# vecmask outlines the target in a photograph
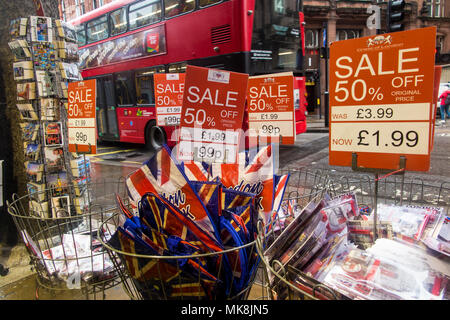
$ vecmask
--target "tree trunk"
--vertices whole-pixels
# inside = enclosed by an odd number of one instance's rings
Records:
[[[16,193],[21,196],[26,194],[26,185],[27,181],[26,172],[24,165],[25,160],[24,155],[23,144],[20,126],[20,116],[16,106],[17,98],[16,87],[16,83],[13,76],[13,66],[14,58],[8,45],[11,40],[9,32],[9,22],[14,19],[36,15],[36,10],[34,1],[26,0],[0,1],[0,4],[0,45],[0,160],[5,160],[4,195],[4,200],[11,200],[12,193]],[[14,245],[17,241],[17,237],[18,233],[8,212],[7,212],[6,203],[0,211],[0,243],[5,243],[9,245]],[[41,0],[46,16],[55,18],[59,18],[58,4],[58,0]]]

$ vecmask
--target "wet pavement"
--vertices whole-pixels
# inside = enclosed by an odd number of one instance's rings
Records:
[[[124,299],[130,299],[120,284],[105,291],[105,297],[100,294],[87,296],[84,292],[77,290],[54,291],[38,286],[36,273],[32,270],[25,246],[21,243],[13,248],[0,247],[0,263],[9,268],[9,273],[5,276],[0,276],[0,299],[13,300],[32,300],[36,299],[49,300],[66,300],[105,299],[109,300]],[[296,145],[280,147],[280,168],[293,167],[307,167],[311,169],[319,168],[336,169],[343,172],[351,172],[351,168],[337,168],[328,166],[328,130],[323,125],[323,121],[310,121],[308,132],[298,135]],[[117,181],[119,185],[123,183],[126,177],[152,156],[152,152],[146,150],[144,146],[139,146],[126,144],[120,145],[107,144],[98,146],[98,154],[90,158],[92,167],[92,176],[93,180]],[[406,176],[417,176],[434,183],[450,182],[450,172],[448,164],[450,160],[450,123],[443,125],[438,124],[436,128],[434,149],[431,155],[431,167],[428,173],[406,173]],[[253,286],[249,299],[260,299],[265,295],[258,284]]]

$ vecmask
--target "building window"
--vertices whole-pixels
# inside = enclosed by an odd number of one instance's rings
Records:
[[[308,48],[316,48],[320,45],[318,45],[319,31],[317,30],[305,30],[305,47]]]
[[[437,17],[441,17],[441,1],[439,0],[435,0],[434,7],[434,15],[432,16]]]
[[[80,0],[80,9],[81,15],[84,15],[85,13],[85,7],[84,0]]]
[[[110,35],[112,36],[125,32],[127,29],[127,19],[126,8],[120,8],[120,9],[113,11],[110,15]]]
[[[129,6],[129,19],[130,29],[138,28],[142,26],[160,21],[161,17],[161,6],[160,1],[156,0],[144,0]]]
[[[360,37],[360,32],[359,30],[343,29],[341,30],[337,30],[336,35],[336,41],[342,40],[346,40],[353,39]]]
[[[431,0],[424,2],[423,6],[428,9],[426,11],[427,16],[432,17],[436,17],[436,18],[445,16],[444,15],[444,1],[442,0]]]
[[[101,17],[93,20],[87,23],[87,42],[89,43],[102,40],[107,38],[108,36],[108,31],[107,16],[105,15]]]
[[[195,6],[195,0],[166,0],[165,3],[165,16],[167,17],[171,17],[184,13],[189,12],[194,10]]]

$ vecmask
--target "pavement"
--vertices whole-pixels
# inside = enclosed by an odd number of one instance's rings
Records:
[[[21,243],[12,248],[0,246],[0,263],[10,270],[5,276],[0,276],[0,299],[15,300],[49,299],[53,300],[60,299],[87,299],[84,294],[75,290],[57,294],[44,288],[38,288],[36,280],[36,274],[31,265],[25,246]],[[345,172],[351,172],[351,168],[334,167],[328,166],[328,134],[329,128],[324,126],[324,120],[312,115],[307,118],[308,127],[306,132],[298,136],[294,146],[280,146],[280,168],[295,167],[307,167],[311,169],[319,169],[323,168]],[[149,154],[143,149],[129,148],[119,152],[113,147],[104,145],[102,154],[91,158],[93,180],[98,177],[123,179],[141,165],[141,163],[149,158]],[[441,183],[450,182],[450,172],[448,164],[450,157],[450,120],[444,125],[436,123],[435,143],[431,158],[431,167],[429,172],[423,173],[406,173],[405,177],[416,177],[435,183]],[[130,299],[123,290],[121,286],[117,286],[106,292],[106,299]],[[251,296],[257,297],[260,291]],[[88,297],[97,299],[100,297]]]

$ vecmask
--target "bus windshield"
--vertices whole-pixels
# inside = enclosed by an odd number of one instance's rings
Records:
[[[301,40],[299,19],[299,15],[297,7],[297,0],[261,0],[255,2],[255,12],[252,38],[251,59],[251,74],[266,73],[270,73],[286,71],[301,71],[301,56]]]

